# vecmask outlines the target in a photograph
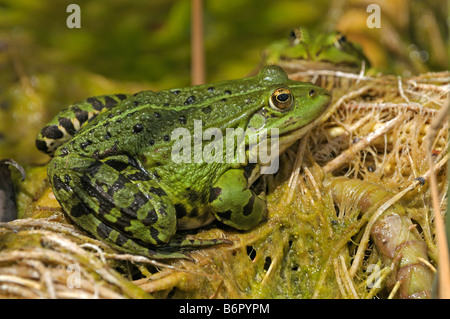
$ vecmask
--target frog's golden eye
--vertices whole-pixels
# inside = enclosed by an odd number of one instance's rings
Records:
[[[279,88],[274,91],[269,100],[270,107],[275,110],[278,111],[283,111],[281,112],[287,111],[292,107],[294,100],[293,96],[290,90],[286,88]]]

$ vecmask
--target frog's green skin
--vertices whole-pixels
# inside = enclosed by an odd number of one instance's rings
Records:
[[[254,227],[266,218],[266,201],[251,190],[249,177],[257,171],[259,165],[240,163],[235,159],[234,163],[175,163],[170,157],[175,141],[170,138],[175,128],[185,128],[192,133],[194,129],[194,120],[202,120],[204,130],[212,127],[220,129],[225,137],[227,128],[241,128],[252,135],[262,129],[279,128],[280,151],[284,150],[314,125],[327,108],[331,98],[329,92],[310,83],[291,81],[279,66],[270,66],[262,69],[256,77],[157,92],[145,91],[132,95],[99,96],[73,105],[56,116],[37,136],[36,146],[53,157],[48,166],[48,175],[56,197],[63,208],[75,223],[99,239],[106,241],[123,251],[159,258],[174,258],[186,256],[179,251],[224,242],[220,240],[178,240],[173,237],[178,229],[189,229],[203,226],[216,219],[237,229],[246,230]]]
[[[283,39],[274,43],[268,47],[265,53],[266,57],[265,64],[278,64],[283,66],[283,62],[296,61],[294,62],[305,61],[309,61],[308,68],[311,69],[311,62],[319,63],[322,62],[331,64],[346,69],[350,69],[359,70],[364,62],[366,68],[369,68],[369,62],[363,53],[362,49],[358,44],[347,41],[346,37],[339,32],[335,31],[327,33],[320,33],[312,36],[307,30],[298,28],[291,31],[289,39]]]

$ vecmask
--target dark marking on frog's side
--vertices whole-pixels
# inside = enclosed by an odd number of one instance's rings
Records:
[[[243,215],[246,216],[250,215],[252,212],[255,200],[255,194],[252,194],[252,195],[249,200],[247,204],[244,206],[243,211]]]
[[[64,175],[64,180],[66,184],[69,184],[71,181],[71,177],[67,174]]]
[[[39,150],[46,153],[51,153],[48,150],[46,142],[42,140],[36,139],[35,144],[38,150]]]
[[[155,144],[155,141],[154,140],[150,140],[149,143],[150,147],[151,146]]]
[[[129,208],[131,215],[135,215],[136,217],[136,213],[142,206],[146,205],[149,200],[143,194],[139,192],[134,195],[134,199],[133,201],[128,208]]]
[[[191,105],[195,103],[195,96],[189,96],[184,103],[184,105]]]
[[[114,169],[119,172],[123,171],[124,169],[128,167],[128,163],[125,163],[122,161],[111,159],[106,161],[105,162],[105,163]]]
[[[167,195],[165,191],[161,188],[157,187],[154,187],[152,186],[149,191],[154,194],[160,197],[165,196]]]
[[[186,124],[187,121],[185,116],[183,115],[178,118],[178,119],[181,124]]]
[[[209,93],[214,93],[215,89],[214,87],[208,87],[207,89]]]
[[[110,109],[111,108],[117,105],[118,103],[117,101],[109,96],[105,96],[105,104],[106,108]]]
[[[255,169],[256,163],[249,163],[249,164],[243,167],[244,173],[244,177],[248,180],[252,174],[253,170]]]
[[[88,141],[85,141],[81,143],[80,144],[80,148],[84,150],[85,150],[85,148],[92,144],[92,141],[90,140],[86,140]]]
[[[154,114],[156,118],[160,118],[161,116],[161,114],[157,112],[154,113]]]
[[[116,94],[116,97],[120,99],[122,101],[126,99],[127,99],[127,95],[125,94]]]
[[[126,244],[126,242],[130,240],[127,236],[124,235],[119,232],[118,231],[118,235],[115,241],[116,244],[120,246],[122,246]]]
[[[138,123],[139,124],[135,124],[133,127],[134,134],[135,133],[139,133],[143,131],[144,127],[142,124]]]
[[[177,219],[180,219],[186,216],[187,214],[187,212],[184,206],[185,205],[179,204],[175,204],[174,206],[176,211]]]
[[[93,177],[97,174],[103,164],[103,163],[97,160],[95,160],[87,167],[85,171],[85,175],[82,176],[84,176],[89,175]]]
[[[174,95],[177,95],[182,91],[178,90],[175,90],[171,91]]]
[[[100,238],[105,239],[109,238],[109,236],[112,230],[113,229],[102,222],[97,226],[96,233]]]
[[[138,112],[136,111],[132,112],[131,112],[127,114],[128,119],[129,118],[133,116]]]
[[[112,196],[119,191],[123,189],[125,189],[126,185],[122,178],[118,178],[108,189],[108,193]]]
[[[88,120],[89,116],[87,111],[79,109],[80,108],[74,108],[73,110],[76,117],[80,124],[80,126]]]
[[[143,224],[146,225],[151,225],[155,223],[158,219],[158,215],[156,213],[154,209],[153,209],[149,211],[146,216],[142,221]]]
[[[230,210],[228,210],[224,212],[218,212],[218,214],[220,217],[221,218],[228,220],[230,220],[232,215],[232,211]]]
[[[111,212],[115,207],[115,201],[113,197],[114,193],[111,194],[111,192],[109,188],[106,193],[103,190],[103,186],[105,186],[105,184],[97,181],[95,187],[95,188],[98,192],[98,193],[102,195],[102,199],[99,199],[99,206],[97,210],[99,216],[103,217],[107,215],[111,214]],[[116,223],[119,220],[117,219]]]
[[[140,166],[138,162],[135,158],[131,156],[127,156],[127,160],[129,165],[137,169],[140,169]]]
[[[197,208],[193,208],[189,214],[191,218],[199,217],[198,216],[198,210]]]
[[[201,197],[200,193],[197,192],[193,190],[190,190],[187,195],[188,196],[190,201],[193,202],[194,202],[198,201]]]
[[[79,182],[82,187],[87,194],[91,197],[98,198],[99,196],[98,191],[95,187],[91,182],[87,176],[81,176]]]
[[[168,135],[164,135],[163,140],[167,142],[170,141],[170,136]]]
[[[229,95],[231,95],[231,91],[230,90],[226,90],[225,89],[224,94]]]
[[[210,203],[216,200],[222,192],[222,188],[218,187],[215,187],[210,189],[209,203]]]
[[[128,178],[133,181],[147,181],[151,180],[150,176],[143,172],[139,171],[136,172],[132,174],[127,175]]]
[[[157,172],[155,171],[154,170],[153,175],[157,180],[160,180],[161,178]]]
[[[99,100],[93,97],[91,97],[86,100],[86,101],[92,105],[95,110],[99,111],[103,109],[105,107],[103,103]]]
[[[60,156],[61,156],[63,157],[68,155],[69,153],[69,151],[67,147],[62,147],[60,150]]]
[[[150,229],[150,233],[151,237],[155,240],[157,245],[160,245],[166,243],[162,241],[158,238],[159,236],[159,230],[155,229],[157,228],[151,227]]]
[[[63,132],[59,129],[57,125],[52,125],[44,127],[41,131],[41,134],[45,137],[51,139],[59,139],[63,137]]]
[[[73,125],[72,121],[68,118],[59,118],[58,121],[59,125],[60,125],[65,129],[67,133],[73,136],[76,132],[75,128]]]
[[[68,189],[67,185],[64,183],[62,181],[58,176],[54,175],[53,178],[52,183],[53,181],[53,186],[56,191],[59,191],[63,189],[66,190]]]
[[[90,212],[82,202],[79,202],[79,203],[71,207],[70,211],[70,215],[74,217],[74,218],[78,218],[83,216],[85,215],[89,215],[90,213]]]
[[[211,106],[207,106],[207,107],[202,108],[202,112],[206,114],[212,113],[211,112],[212,110]]]

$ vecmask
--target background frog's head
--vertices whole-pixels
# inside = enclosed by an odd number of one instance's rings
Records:
[[[279,138],[281,151],[282,151],[305,134],[318,120],[324,113],[331,101],[331,95],[327,90],[309,83],[295,81],[289,80],[284,72],[281,68],[274,66],[270,66],[262,70],[259,74],[260,79],[267,82],[267,88],[260,98],[261,108],[252,115],[248,123],[246,132],[251,137],[252,134],[257,135],[267,130],[268,137],[271,134],[270,129],[274,128],[278,129]]]
[[[356,43],[348,41],[347,37],[343,34],[335,30],[334,32],[318,34],[311,43],[310,48],[310,54],[315,58],[313,60],[329,62],[336,64],[344,64],[350,66],[359,67],[363,61],[366,63],[366,67],[368,67],[369,63],[363,52],[361,47]]]
[[[369,62],[365,56],[361,47],[356,43],[348,41],[345,35],[337,31],[325,33],[310,34],[305,28],[295,28],[290,33],[288,38],[275,42],[267,48],[265,52],[267,64],[275,64],[283,60],[300,60],[312,62],[327,62],[338,65],[344,65],[354,67],[360,67],[363,61],[366,67],[369,67]]]

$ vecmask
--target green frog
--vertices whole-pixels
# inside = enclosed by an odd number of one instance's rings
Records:
[[[305,28],[296,28],[290,32],[288,39],[283,39],[273,43],[267,48],[264,54],[265,58],[264,64],[276,64],[286,68],[290,68],[299,70],[324,69],[338,70],[352,72],[358,72],[361,68],[363,63],[365,68],[369,68],[370,65],[361,48],[358,44],[348,41],[345,35],[337,31],[315,34],[310,34]]]
[[[264,193],[257,194],[251,184],[261,174],[262,162],[250,159],[250,140],[264,130],[268,133],[277,128],[279,154],[302,136],[317,122],[330,103],[331,95],[327,90],[308,83],[289,80],[285,72],[279,66],[266,66],[254,77],[156,92],[144,91],[131,95],[119,94],[93,97],[72,105],[58,115],[39,132],[35,143],[38,149],[53,157],[48,165],[48,176],[55,195],[62,208],[77,225],[99,239],[122,251],[158,258],[184,258],[186,251],[226,242],[222,239],[193,239],[177,236],[177,230],[200,228],[215,220],[239,230],[250,230],[266,219],[267,211]],[[185,162],[173,161],[172,153],[179,140],[173,138],[173,131],[181,128],[193,134],[200,119],[204,130],[214,129],[226,136],[227,130],[242,128],[247,133],[242,140],[230,139],[233,148],[244,146],[245,159],[238,158],[238,152],[226,161],[197,161]],[[267,133],[267,140],[273,140],[277,134]],[[224,159],[226,151],[223,145]]]

